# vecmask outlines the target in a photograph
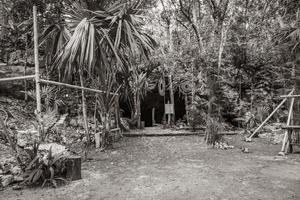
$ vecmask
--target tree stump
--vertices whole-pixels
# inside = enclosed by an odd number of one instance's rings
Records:
[[[72,181],[81,179],[81,157],[79,156],[71,156],[67,158],[66,167],[66,171],[67,171],[66,175],[66,179]]]

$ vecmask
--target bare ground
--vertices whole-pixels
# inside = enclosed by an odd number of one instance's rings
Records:
[[[251,143],[244,143],[239,136],[226,137],[235,148],[231,150],[224,150],[207,148],[202,137],[194,136],[182,136],[180,137],[158,137],[124,138],[121,142],[114,144],[114,149],[103,152],[94,151],[92,154],[93,160],[82,164],[83,179],[55,189],[45,188],[25,189],[21,191],[15,191],[10,189],[0,192],[0,199],[14,200],[18,199],[23,200],[53,199],[62,200],[76,199],[85,200],[89,199],[94,200],[110,199],[117,200],[130,199],[149,200],[204,199],[210,200],[219,199],[249,199],[300,200],[300,154],[297,153],[286,157],[280,157],[276,156],[281,147],[280,145],[274,145],[263,139],[257,139]],[[249,147],[251,153],[247,154],[241,153],[240,147]]]

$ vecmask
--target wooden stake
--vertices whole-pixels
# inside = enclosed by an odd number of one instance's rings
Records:
[[[40,125],[41,121],[41,97],[40,88],[40,84],[39,61],[39,57],[38,46],[39,48],[38,39],[38,34],[37,15],[37,7],[35,4],[33,7],[33,19],[34,37],[34,53],[35,69],[35,73],[36,91],[36,97],[37,105],[36,112],[37,118],[39,125],[38,132],[41,137],[41,129]]]
[[[246,137],[246,141],[249,141],[250,142],[252,137],[256,135],[257,133],[264,125],[275,113],[286,101],[288,99],[286,98],[281,101],[281,102],[273,111],[262,123],[247,139]],[[294,91],[294,89],[292,89],[292,91],[287,95],[292,95],[292,94]]]
[[[156,125],[155,124],[155,108],[152,108],[152,126]]]
[[[289,126],[290,125],[293,111],[294,100],[296,99],[292,98],[291,100],[291,104],[290,105],[288,117],[287,122],[287,126]],[[284,153],[286,152],[286,148],[288,144],[287,145],[288,140],[287,142],[288,136],[288,131],[290,130],[286,130],[284,136],[282,145],[281,152],[285,152]]]

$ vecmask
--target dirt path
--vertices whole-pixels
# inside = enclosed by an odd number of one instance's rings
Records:
[[[26,189],[22,191],[14,191],[10,189],[0,192],[0,199],[7,199],[11,200],[22,199],[34,200],[41,199],[65,200],[74,199],[99,200],[109,199],[148,200],[205,199],[209,200],[220,199],[256,199],[277,200],[300,199],[300,154],[291,155],[285,158],[275,156],[278,152],[280,145],[273,145],[266,141],[260,139],[250,144],[243,143],[238,136],[228,138],[236,148],[232,150],[207,149],[201,137],[193,136],[182,137],[126,138],[121,142],[114,145],[114,150],[104,152],[94,152],[92,161],[83,163],[83,179],[56,189]],[[249,147],[252,153],[246,154],[241,153],[239,147]]]

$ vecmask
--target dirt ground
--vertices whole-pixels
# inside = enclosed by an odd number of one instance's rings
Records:
[[[284,200],[300,200],[300,154],[298,153],[284,157],[276,156],[282,145],[274,145],[264,139],[257,139],[251,143],[241,142],[240,136],[231,136],[226,138],[235,148],[231,150],[224,150],[207,148],[200,136],[179,136],[177,137],[152,137],[124,138],[121,142],[114,144],[114,149],[104,152],[94,151],[92,154],[93,160],[82,164],[82,180],[72,182],[56,189],[48,188],[25,189],[20,191],[9,189],[0,192],[0,200],[38,200],[42,199],[65,200],[73,199],[88,200],[105,200],[109,199],[116,200],[146,200],[150,199],[157,200],[205,199],[210,200],[223,199]],[[241,147],[249,147],[251,152],[247,154],[241,152]]]

